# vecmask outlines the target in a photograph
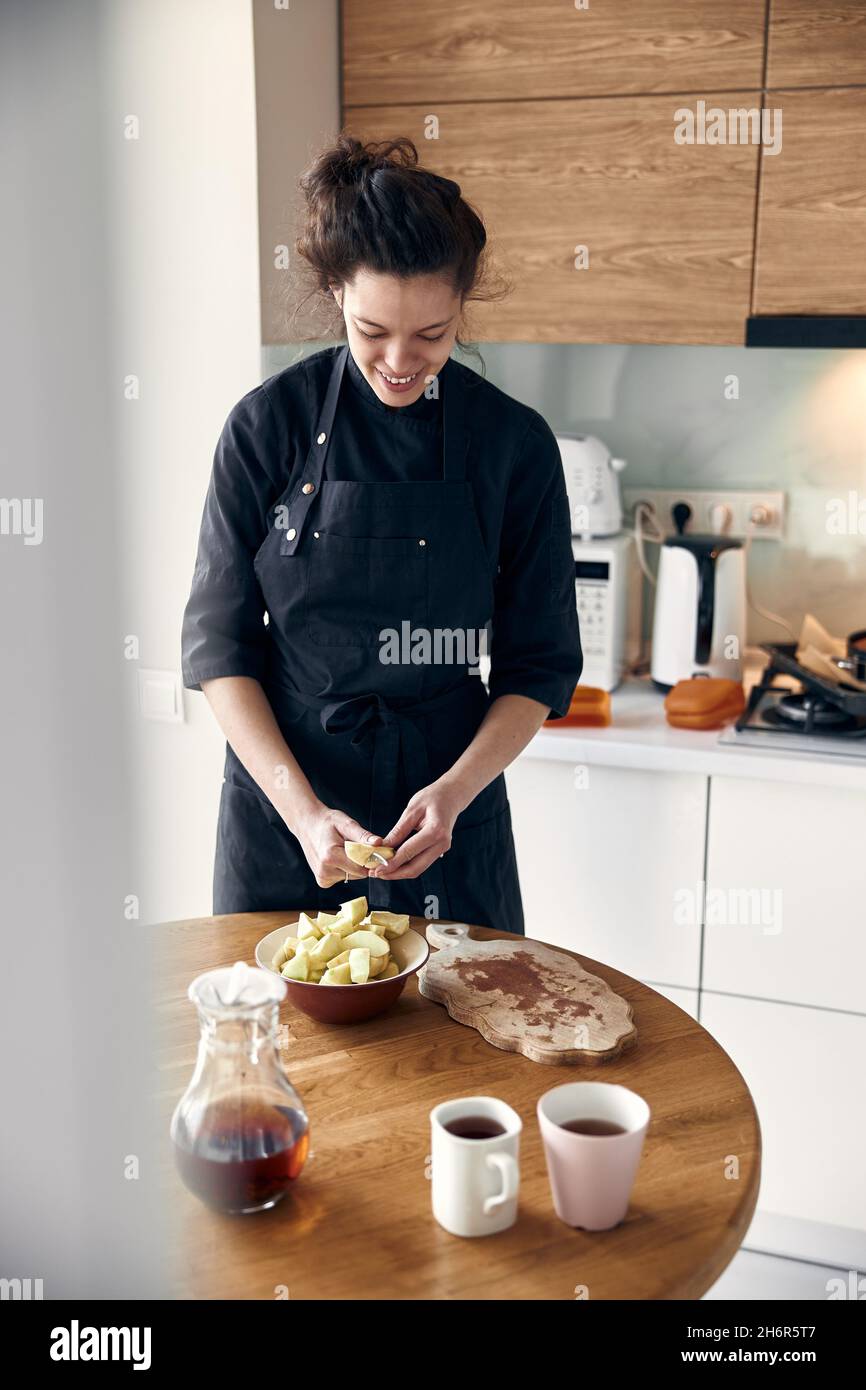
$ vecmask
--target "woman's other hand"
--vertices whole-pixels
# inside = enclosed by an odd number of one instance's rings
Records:
[[[440,781],[423,788],[413,795],[398,822],[384,839],[384,843],[395,847],[396,853],[386,866],[378,866],[370,870],[370,876],[387,880],[417,878],[450,848],[454,822],[467,803],[461,791],[455,785],[447,785]]]

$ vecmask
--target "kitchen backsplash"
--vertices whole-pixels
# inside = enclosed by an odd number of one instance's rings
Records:
[[[839,636],[866,625],[866,351],[766,350],[738,348],[479,343],[488,380],[537,409],[557,433],[596,433],[614,454],[626,459],[625,485],[783,489],[788,513],[783,542],[755,542],[749,565],[750,586],[756,603],[786,618],[796,629],[805,611],[810,611]],[[324,344],[263,348],[262,368],[264,377]],[[750,641],[787,640],[784,630],[750,611]],[[460,360],[480,370],[477,357],[460,353]]]

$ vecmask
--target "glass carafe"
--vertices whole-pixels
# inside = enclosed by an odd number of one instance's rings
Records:
[[[195,978],[187,993],[197,1008],[201,1033],[196,1066],[191,1080],[173,1115],[170,1130],[178,1170],[186,1186],[206,1204],[225,1213],[250,1213],[276,1206],[304,1167],[309,1145],[309,1121],[302,1102],[283,1069],[277,1043],[279,1005],[286,995],[286,984],[278,975],[242,964],[211,970]]]

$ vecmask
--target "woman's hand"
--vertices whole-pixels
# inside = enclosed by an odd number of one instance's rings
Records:
[[[459,786],[440,781],[423,788],[413,795],[398,822],[384,839],[384,843],[399,848],[386,866],[377,866],[369,871],[369,876],[389,880],[417,878],[450,849],[453,826],[458,816],[468,802]]]
[[[349,816],[341,811],[320,804],[304,814],[290,827],[300,843],[308,863],[320,887],[325,888],[347,879],[367,878],[367,870],[351,862],[345,854],[344,841],[361,841],[373,845],[382,843],[382,839],[366,830]]]

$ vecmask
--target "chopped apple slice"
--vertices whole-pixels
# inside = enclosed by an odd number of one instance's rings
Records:
[[[331,970],[343,964],[348,963],[350,951],[343,949],[340,953],[329,960],[329,967]],[[343,945],[341,937],[341,947]]]
[[[370,977],[372,978],[381,976],[387,965],[389,957],[385,956],[380,956],[376,957],[371,955],[370,960]]]
[[[308,981],[309,973],[308,955],[304,952],[300,952],[283,966],[281,973],[286,978],[304,982]]]
[[[376,910],[370,913],[371,926],[375,928],[381,926],[387,939],[394,939],[404,934],[409,928],[409,915]]]
[[[371,931],[358,930],[343,938],[343,946],[349,950],[358,949],[367,949],[372,956],[388,956],[390,951],[388,942]]]
[[[356,984],[366,984],[369,978],[370,956],[369,950],[361,947],[350,950],[349,968],[352,982]]]
[[[312,937],[318,939],[322,936],[323,932],[321,928],[305,913],[301,913],[299,918],[297,936],[299,940],[304,940]]]
[[[352,981],[349,961],[335,967],[332,962],[322,979],[321,983],[344,985],[351,985]]]
[[[373,923],[372,918],[373,914],[368,914],[358,925],[359,929],[368,930],[384,938],[385,934],[385,929],[384,925]]]
[[[342,952],[343,948],[342,938],[338,932],[330,932],[318,941],[309,953],[310,961],[322,964],[326,963]]]
[[[379,977],[381,979],[385,979],[392,978],[400,973],[398,966],[394,960],[390,960]]]
[[[367,914],[368,910],[367,897],[361,896],[340,905],[340,918],[348,917],[356,926]]]
[[[362,842],[345,841],[344,846],[345,855],[354,863],[365,868],[374,867],[380,864],[382,859],[389,860],[394,856],[395,851],[393,847],[385,845],[372,845]]]
[[[331,928],[338,919],[338,914],[332,914],[319,911],[315,920],[318,927],[323,928]]]

